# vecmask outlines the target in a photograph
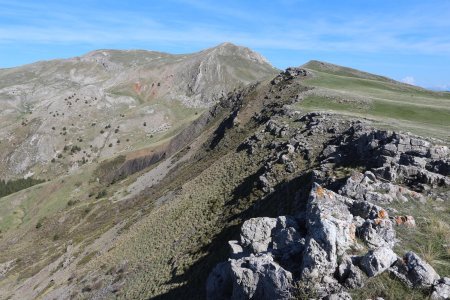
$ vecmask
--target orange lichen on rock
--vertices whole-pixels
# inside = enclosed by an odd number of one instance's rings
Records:
[[[396,223],[396,225],[404,225],[410,227],[414,227],[416,226],[415,219],[411,216],[395,216],[394,219]]]
[[[404,223],[405,219],[404,221],[404,217],[400,216],[395,216],[394,219],[396,223],[396,225],[400,225]]]
[[[324,194],[324,189],[320,186],[319,186],[316,191],[317,195],[320,197],[324,197],[325,193]]]
[[[378,218],[382,219],[386,219],[388,217],[388,213],[383,209],[381,209],[378,213]]]

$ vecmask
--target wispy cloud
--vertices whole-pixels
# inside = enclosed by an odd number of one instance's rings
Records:
[[[445,85],[440,85],[428,87],[428,89],[434,90],[437,91],[449,91],[450,93],[450,84],[443,84]]]
[[[402,82],[407,84],[414,85],[416,84],[416,82],[413,76],[407,76],[401,80]]]
[[[227,16],[230,22],[213,24],[200,20],[176,20],[177,26],[152,12],[141,13],[137,10],[119,11],[112,9],[93,9],[70,7],[58,3],[50,10],[44,5],[6,1],[1,0],[1,17],[18,17],[25,21],[21,23],[2,24],[0,28],[0,43],[85,43],[95,45],[120,43],[130,41],[150,43],[155,42],[187,42],[205,44],[226,41],[230,41],[260,48],[299,50],[360,51],[364,52],[385,51],[414,52],[432,54],[450,52],[450,35],[427,35],[424,31],[432,31],[437,28],[450,30],[450,23],[448,19],[424,15],[414,10],[406,12],[404,16],[374,14],[349,18],[322,18],[303,16],[299,18],[286,18],[282,16],[273,16],[263,11],[253,15],[234,7],[228,8],[213,2],[197,0],[178,0],[174,2],[189,6],[194,9],[210,12],[213,16]],[[252,26],[241,27],[232,23],[238,21]],[[293,1],[287,1],[291,6]]]

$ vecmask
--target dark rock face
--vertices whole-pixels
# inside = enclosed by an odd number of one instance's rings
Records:
[[[361,258],[349,256],[344,256],[340,265],[337,270],[337,278],[342,285],[347,288],[352,289],[364,286],[364,276],[361,271],[361,269],[357,267],[359,259]]]

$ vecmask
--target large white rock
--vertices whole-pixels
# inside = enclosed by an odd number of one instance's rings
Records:
[[[260,218],[253,218],[245,221],[241,228],[241,233],[240,237],[242,246],[247,247],[254,253],[259,253],[267,251],[270,243],[271,243],[271,238],[272,230],[276,227],[277,219],[273,218],[264,217]]]
[[[308,222],[307,224],[308,236],[302,262],[302,278],[307,279],[319,279],[334,272],[337,266],[337,256],[342,255],[353,245],[356,243],[355,234],[355,224],[353,224],[353,216],[349,211],[348,206],[352,200],[325,189],[315,183],[309,197],[306,215]]]
[[[433,288],[433,291],[431,297],[432,300],[446,300],[450,299],[450,278],[446,277],[443,277],[436,282]]]
[[[256,256],[252,255],[237,260],[233,259],[217,265],[208,277],[207,284],[207,299],[221,300],[230,299],[291,299],[292,279],[292,274],[284,269],[276,263],[270,255],[265,254],[261,254]]]
[[[375,276],[383,272],[393,265],[397,260],[397,255],[393,251],[393,250],[388,247],[382,247],[377,249],[369,251],[361,260],[360,264],[361,268],[365,271],[368,276],[371,277]]]

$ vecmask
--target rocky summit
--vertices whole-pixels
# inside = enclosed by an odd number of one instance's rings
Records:
[[[449,93],[429,91],[380,76],[319,61],[311,61],[303,66],[277,70],[260,55],[246,48],[226,43],[194,54],[176,55],[145,51],[98,50],[73,59],[40,62],[17,68],[0,70],[0,119],[4,125],[0,130],[1,187],[0,212],[0,299],[387,299],[450,299],[450,143]]]

